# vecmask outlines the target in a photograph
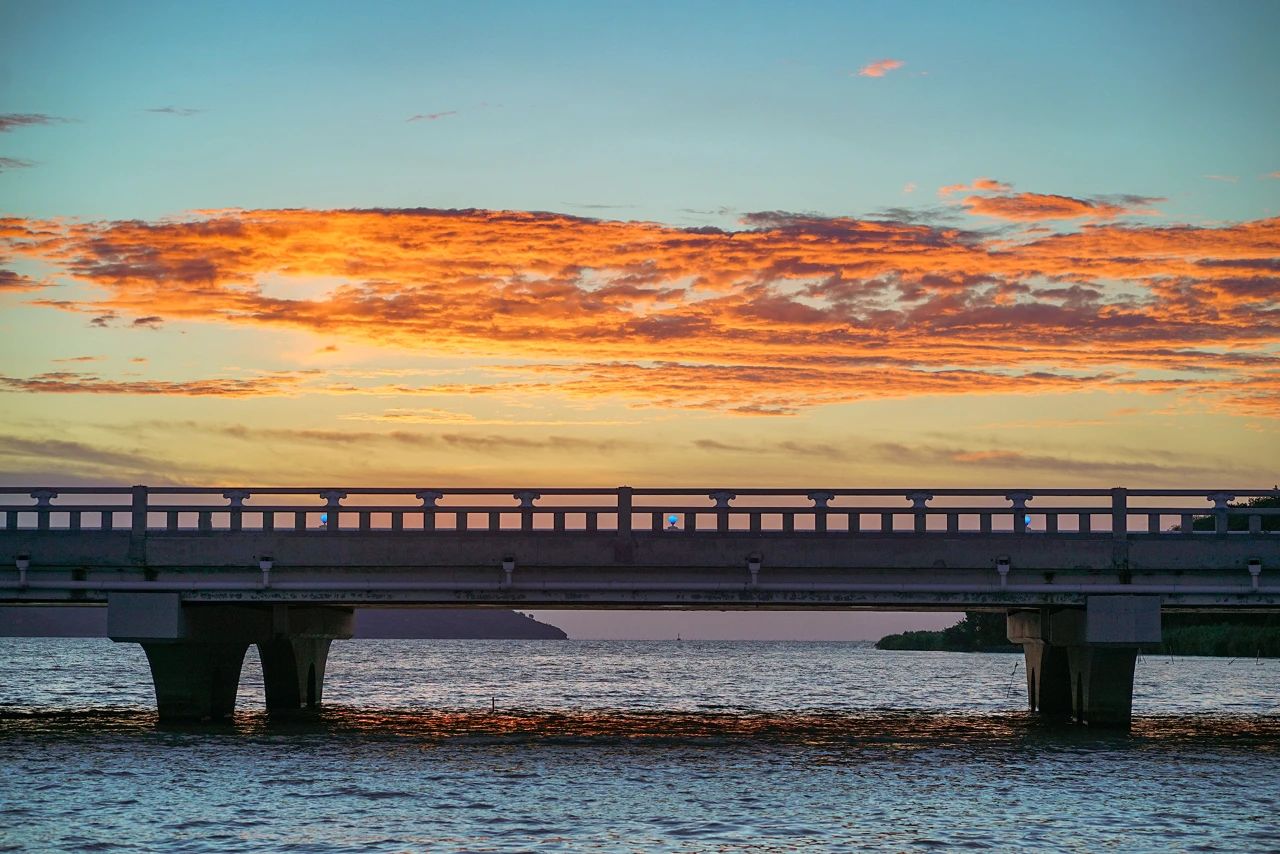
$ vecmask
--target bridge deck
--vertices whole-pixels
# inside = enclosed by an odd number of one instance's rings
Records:
[[[0,602],[101,604],[112,591],[177,591],[186,602],[267,602],[538,607],[819,608],[943,609],[1082,604],[1088,595],[1157,593],[1167,608],[1264,609],[1280,607],[1280,584],[1266,583],[1280,564],[1280,509],[1232,506],[1232,500],[1275,494],[1257,490],[661,489],[125,488],[13,488],[0,501],[0,555],[13,555],[0,572]]]

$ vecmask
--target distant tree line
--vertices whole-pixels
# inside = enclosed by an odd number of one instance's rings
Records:
[[[1002,612],[965,612],[963,619],[951,627],[938,631],[912,631],[886,636],[876,643],[876,649],[975,652],[1020,651],[1022,647],[1010,643],[1007,639],[1006,628],[1006,615]]]
[[[1227,507],[1243,509],[1255,508],[1264,509],[1280,508],[1280,497],[1270,496],[1261,496],[1237,503],[1229,503]],[[1216,520],[1213,515],[1193,517],[1192,530],[1216,530]],[[1249,519],[1247,515],[1233,515],[1228,517],[1228,531],[1247,531]],[[1280,531],[1280,515],[1266,515],[1261,517],[1261,527],[1263,531]],[[1181,526],[1174,526],[1173,530],[1181,530]]]
[[[1280,657],[1280,614],[1244,614],[1238,615],[1177,613],[1162,615],[1162,644],[1143,646],[1142,651],[1151,654],[1239,657]],[[886,636],[876,643],[876,649],[897,650],[975,652],[1018,652],[1022,647],[1007,642],[1005,613],[967,612],[959,623],[940,631],[912,631]]]

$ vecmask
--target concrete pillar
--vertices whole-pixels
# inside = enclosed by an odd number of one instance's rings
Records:
[[[323,683],[331,641],[336,638],[348,638],[352,635],[353,609],[347,608],[274,605],[271,610],[271,636],[257,641],[263,672],[266,703],[269,712],[285,714],[318,708],[323,694]]]
[[[1131,724],[1133,683],[1137,651],[1142,644],[1158,644],[1161,640],[1161,601],[1159,596],[1117,596],[1087,596],[1085,609],[1063,609],[1052,614],[1049,620],[1049,643],[1067,648],[1073,713],[1077,721],[1093,726],[1126,728]]]
[[[266,705],[269,712],[275,714],[317,709],[322,699],[324,674],[332,638],[312,637],[285,637],[257,643],[262,665]]]
[[[352,608],[278,605],[184,605],[178,593],[111,593],[108,598],[108,635],[114,640],[141,643],[150,663],[162,720],[219,718],[233,712],[243,657],[250,643],[258,644],[263,666],[267,705],[270,711],[291,711],[318,706],[322,696],[325,669],[331,639],[352,636]]]
[[[1007,635],[1010,641],[1023,645],[1029,710],[1048,717],[1069,717],[1072,711],[1071,686],[1067,649],[1050,644],[1048,635],[1049,609],[1038,609],[1033,611],[1010,611],[1007,620]]]
[[[1081,645],[1070,647],[1068,652],[1072,690],[1072,709],[1076,720],[1091,726],[1127,728],[1131,724],[1133,687],[1137,647],[1108,647]]]
[[[1070,717],[1072,713],[1071,680],[1067,650],[1041,641],[1027,641],[1023,645],[1027,675],[1029,708],[1033,712],[1037,712],[1046,717]]]
[[[154,641],[141,644],[148,658],[155,688],[159,717],[162,722],[216,720],[226,717],[234,711],[242,664],[248,643],[189,642],[185,641]]]

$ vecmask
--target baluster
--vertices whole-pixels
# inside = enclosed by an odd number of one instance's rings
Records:
[[[421,500],[423,509],[423,531],[432,531],[436,529],[436,523],[437,501],[444,496],[441,492],[433,490],[416,491],[415,496]]]
[[[293,511],[294,521],[294,530],[299,531],[306,530],[307,523],[306,521],[307,513],[304,511]]]
[[[960,530],[960,514],[957,512],[952,512],[948,511],[946,515],[947,521],[947,530],[948,534],[958,534]]]
[[[992,512],[979,512],[979,526],[981,534],[990,534],[992,531]]]
[[[893,533],[894,514],[891,512],[884,512],[880,514],[880,529],[881,533]]]
[[[722,533],[729,531],[729,522],[730,502],[737,497],[736,494],[725,491],[717,491],[709,494],[709,497],[715,502],[717,521],[717,530]]]
[[[588,511],[585,516],[585,527],[588,532],[594,532],[598,530],[598,513],[594,511]]]
[[[165,526],[167,531],[174,532],[178,531],[179,515],[178,511],[172,510],[166,511],[166,522]]]
[[[812,492],[806,497],[814,503],[814,523],[816,532],[826,532],[828,528],[828,509],[830,501],[836,496],[830,492]]]
[[[45,531],[50,528],[51,500],[59,495],[56,491],[48,490],[36,490],[31,492],[30,496],[36,499],[36,526],[38,530]]]
[[[77,510],[69,511],[68,525],[70,530],[75,531],[79,531],[81,528],[81,511]]]
[[[759,512],[753,511],[749,513],[749,525],[751,533],[759,533],[762,529],[762,514]]]
[[[934,498],[933,494],[925,492],[913,492],[907,494],[906,498],[911,501],[913,509],[916,511],[914,515],[914,532],[921,535],[927,531],[927,514],[923,511],[927,510],[928,502]]]
[[[1152,534],[1156,534],[1160,533],[1161,518],[1161,514],[1157,513],[1147,513],[1148,529],[1148,533]]]
[[[18,512],[14,510],[8,510],[6,513],[6,530],[17,530],[18,526]]]
[[[862,513],[855,511],[847,513],[847,525],[849,534],[856,534],[861,532],[861,523]]]
[[[1086,534],[1091,533],[1092,527],[1092,513],[1079,513],[1079,532]]]
[[[788,511],[784,511],[781,515],[782,529],[784,533],[793,533],[795,526],[795,516],[794,512]]]
[[[272,510],[264,510],[261,514],[261,530],[268,532],[274,531],[275,527],[275,512]]]
[[[251,494],[247,491],[241,490],[232,490],[223,493],[223,496],[229,500],[229,529],[232,531],[241,531],[243,526],[243,502]]]
[[[651,515],[651,529],[656,532],[664,530],[664,512],[653,512]]]
[[[455,525],[455,530],[459,532],[464,532],[468,530],[469,520],[469,513],[462,511],[457,511],[454,513]]]
[[[566,530],[566,514],[562,511],[553,511],[553,528],[555,531],[562,532]]]
[[[1026,530],[1026,502],[1035,496],[1028,492],[1013,492],[1004,497],[1010,501],[1013,514],[1013,530],[1015,534],[1024,534]]]
[[[1057,513],[1045,513],[1045,519],[1046,533],[1053,534],[1058,533],[1059,522]]]
[[[341,500],[347,496],[346,492],[335,490],[326,490],[319,493],[320,497],[326,501],[326,528],[329,533],[337,533],[341,527]]]
[[[698,514],[695,510],[694,512],[688,512],[684,514],[685,522],[685,530],[689,532],[693,532],[697,530],[697,518]]]
[[[534,502],[542,497],[540,493],[529,491],[523,491],[513,494],[520,504],[521,526],[521,530],[526,532],[534,530]]]
[[[1180,530],[1182,534],[1190,536],[1194,534],[1194,515],[1185,513],[1180,515]]]
[[[489,511],[487,515],[488,521],[488,530],[493,531],[499,531],[501,528],[501,511]]]
[[[404,511],[395,510],[391,512],[391,531],[402,531],[404,527]]]
[[[1253,514],[1248,517],[1248,530],[1250,534],[1262,534],[1262,516],[1257,514]]]
[[[212,511],[199,511],[198,516],[198,529],[203,532],[207,532],[212,530]]]
[[[1229,527],[1228,512],[1229,502],[1235,498],[1233,494],[1222,492],[1209,494],[1208,499],[1214,503],[1215,533],[1224,537],[1228,533]]]
[[[371,531],[371,511],[363,510],[358,513],[359,529],[362,533],[367,533]]]

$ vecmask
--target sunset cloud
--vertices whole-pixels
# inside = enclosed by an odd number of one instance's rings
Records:
[[[857,76],[878,78],[885,76],[888,72],[901,67],[905,64],[903,61],[895,59],[881,59],[870,63],[859,69],[856,73]]]
[[[1115,200],[1073,198],[1068,196],[1022,192],[1014,194],[987,196],[972,195],[965,198],[963,203],[968,212],[972,214],[1008,220],[1035,222],[1045,220],[1081,219],[1112,219],[1124,215],[1149,215],[1157,213],[1151,206],[1165,199],[1134,196],[1128,196]]]
[[[0,156],[0,172],[9,171],[17,169],[29,168],[36,165],[35,161],[18,158]]]
[[[953,194],[961,192],[978,192],[982,191],[1005,192],[1012,190],[1012,185],[997,181],[990,178],[977,178],[972,183],[948,185],[939,188],[938,193],[939,197],[945,198]]]
[[[23,127],[67,123],[68,119],[45,114],[12,114],[0,114],[0,133],[5,133]]]
[[[987,215],[1015,221],[1086,218],[1086,227],[1014,239],[952,227],[771,211],[743,215],[743,229],[691,228],[518,211],[456,210],[223,211],[175,220],[96,222],[0,220],[6,253],[54,268],[54,278],[93,285],[102,296],[31,300],[32,304],[89,315],[93,325],[150,326],[195,321],[273,329],[295,329],[414,353],[500,360],[509,381],[438,384],[355,380],[346,385],[297,373],[265,378],[152,382],[53,374],[0,380],[10,391],[241,396],[316,393],[428,397],[517,394],[741,415],[790,415],[815,406],[922,395],[1075,393],[1085,391],[1186,395],[1199,405],[1267,417],[1280,415],[1277,345],[1280,341],[1280,218],[1217,226],[1142,226],[1109,221],[1155,200],[1135,197],[1078,198],[986,190]],[[280,284],[318,279],[336,283],[300,292]]]

